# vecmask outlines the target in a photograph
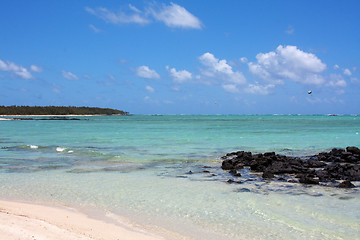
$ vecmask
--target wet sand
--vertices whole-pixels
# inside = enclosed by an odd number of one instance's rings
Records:
[[[121,225],[113,223],[109,221],[102,221],[97,219],[91,218],[84,214],[74,209],[62,207],[53,207],[41,205],[0,200],[0,239],[14,240],[19,239],[55,240],[84,239],[98,240],[102,239],[111,240],[119,239],[124,240],[150,240],[173,239],[180,239],[174,236],[169,233],[165,236],[156,235],[145,230],[128,225]]]

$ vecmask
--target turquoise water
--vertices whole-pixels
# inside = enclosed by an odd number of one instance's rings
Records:
[[[194,239],[360,239],[360,198],[359,187],[349,190],[334,189],[326,187],[264,181],[247,169],[243,170],[240,184],[227,184],[227,180],[233,177],[227,172],[221,170],[221,156],[228,152],[240,150],[259,152],[271,151],[294,156],[305,156],[328,150],[334,147],[360,146],[360,116],[354,116],[196,116],[105,116],[83,117],[84,121],[0,121],[0,198],[50,203],[58,203],[81,208],[97,208],[128,218],[140,224],[160,226]]]

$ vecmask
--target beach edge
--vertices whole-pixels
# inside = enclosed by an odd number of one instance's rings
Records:
[[[99,219],[92,218],[76,209],[70,208],[64,206],[48,205],[42,205],[35,203],[29,203],[14,201],[0,199],[0,232],[2,236],[9,240],[18,239],[60,239],[58,240],[67,239],[105,239],[110,240],[114,239],[131,240],[151,240],[178,239],[175,234],[168,233],[159,235],[148,230],[129,225],[117,224],[107,221],[103,221]]]

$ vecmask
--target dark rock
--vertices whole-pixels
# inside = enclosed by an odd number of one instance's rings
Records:
[[[266,157],[271,156],[275,156],[275,152],[265,152],[264,155]]]
[[[242,175],[239,173],[234,169],[233,169],[231,171],[230,169],[230,173],[234,176],[239,177]]]
[[[324,182],[325,181],[330,181],[331,179],[330,174],[327,172],[329,171],[327,171],[323,169],[324,170],[320,170],[316,172],[316,175],[319,177],[320,181]]]
[[[262,178],[267,179],[269,179],[274,178],[274,174],[271,172],[265,172],[262,174]]]
[[[297,183],[297,181],[293,179],[291,179],[286,182],[293,183]]]
[[[251,190],[247,188],[241,188],[234,191],[238,192],[251,192]]]
[[[341,158],[347,158],[353,155],[351,152],[342,152],[341,154]]]
[[[319,184],[319,179],[314,178],[313,176],[308,174],[306,174],[302,175],[299,179],[300,184],[301,183],[308,184]]]
[[[360,156],[360,149],[356,147],[352,146],[350,148],[350,146],[346,148],[346,151],[351,153],[354,154],[359,154]]]
[[[330,154],[336,156],[340,156],[345,150],[340,148],[333,148],[330,152]]]
[[[237,170],[241,169],[245,166],[250,167],[251,171],[262,173],[262,177],[266,179],[273,179],[275,174],[282,174],[287,177],[290,174],[295,174],[301,183],[310,184],[318,184],[322,181],[322,185],[329,185],[325,182],[334,182],[335,180],[356,181],[360,181],[360,149],[356,147],[347,147],[346,149],[334,148],[328,152],[323,152],[313,156],[309,156],[303,159],[287,156],[274,154],[276,152],[267,152],[263,154],[253,154],[250,152],[241,151],[229,153],[221,158],[225,160],[222,163],[222,169],[229,170],[234,176],[238,176]]]
[[[337,186],[340,188],[353,188],[356,186],[350,182],[351,181],[346,180],[344,181]]]
[[[233,183],[236,182],[232,179],[229,179],[228,178],[227,183]]]
[[[342,180],[359,181],[360,179],[360,166],[356,164],[351,164],[345,163],[347,164],[340,164],[338,163],[333,165],[329,165],[324,168],[324,170],[328,172],[328,176],[332,179]]]
[[[238,170],[245,168],[243,167],[245,166],[241,163],[237,163],[239,164],[236,164],[234,168]]]
[[[354,198],[355,197],[347,196],[342,196],[338,198],[341,200],[349,200]]]
[[[321,161],[311,159],[309,160],[305,163],[305,166],[312,168],[320,168],[326,166],[326,163],[325,163]]]
[[[234,169],[233,161],[231,160],[224,160],[222,163],[222,168],[223,170],[227,170]]]

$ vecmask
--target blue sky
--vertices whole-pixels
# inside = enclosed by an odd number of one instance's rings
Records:
[[[168,1],[120,1],[72,0],[54,1],[2,0],[0,6],[0,105],[59,105],[109,107],[123,110],[138,114],[360,114],[360,1],[354,0],[343,1],[325,0],[261,1],[257,0],[197,1],[190,0]]]

